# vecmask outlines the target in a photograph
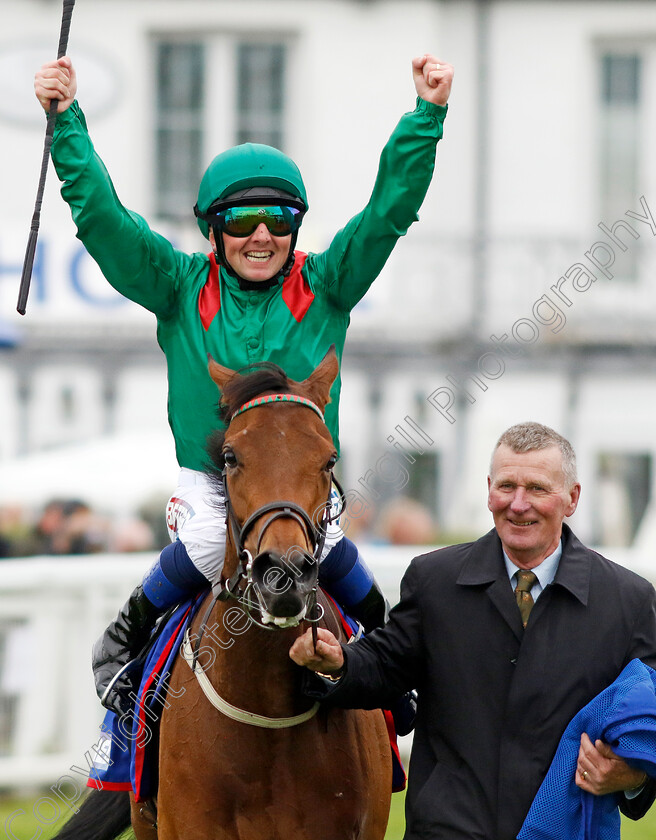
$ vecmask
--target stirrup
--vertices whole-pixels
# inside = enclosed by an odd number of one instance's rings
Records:
[[[111,679],[100,698],[100,701],[103,706],[107,708],[111,708],[106,705],[106,701],[112,692],[119,679],[125,674],[137,667],[140,660],[138,659],[133,659],[124,664]]]

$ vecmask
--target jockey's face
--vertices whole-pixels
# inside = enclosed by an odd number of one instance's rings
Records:
[[[245,238],[231,236],[222,232],[225,255],[228,262],[237,275],[245,279],[254,282],[260,282],[268,280],[280,273],[288,257],[291,244],[291,235],[279,237],[271,235],[266,225],[262,222],[249,237]],[[214,234],[210,228],[209,240],[214,250],[216,250]]]

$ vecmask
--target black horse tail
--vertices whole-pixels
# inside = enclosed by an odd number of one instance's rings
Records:
[[[108,791],[94,788],[84,799],[80,805],[78,811],[65,824],[52,840],[114,840],[131,825],[130,802],[128,791]]]

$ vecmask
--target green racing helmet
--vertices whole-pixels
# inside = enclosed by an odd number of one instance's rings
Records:
[[[300,171],[294,161],[276,148],[262,144],[246,143],[231,148],[216,156],[207,169],[200,183],[197,203],[194,209],[199,227],[205,237],[209,237],[209,222],[203,217],[210,209],[219,210],[233,205],[233,199],[240,199],[239,193],[248,190],[248,200],[255,203],[259,197],[257,187],[266,188],[261,196],[263,203],[271,204],[285,196],[297,200],[299,209],[308,210],[307,195]]]

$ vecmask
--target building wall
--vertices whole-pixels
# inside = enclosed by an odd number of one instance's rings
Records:
[[[456,78],[434,180],[416,225],[401,242],[374,287],[354,313],[345,360],[342,408],[343,478],[350,489],[369,487],[370,515],[393,493],[410,488],[419,468],[435,472],[431,503],[445,533],[477,532],[491,524],[485,508],[485,478],[490,448],[503,428],[526,417],[546,422],[570,435],[578,452],[584,491],[575,523],[583,538],[614,539],[602,530],[599,509],[622,510],[630,480],[616,476],[610,490],[599,477],[623,455],[622,470],[636,468],[652,493],[656,437],[651,420],[656,400],[653,383],[656,168],[649,141],[656,119],[656,5],[643,2],[488,2],[265,0],[176,0],[87,0],[74,10],[69,50],[79,70],[79,94],[96,146],[109,167],[121,198],[182,247],[193,250],[207,247],[191,221],[175,223],[154,216],[157,172],[153,170],[155,109],[154,45],[159,37],[205,36],[217,64],[208,95],[205,160],[231,141],[234,68],[228,57],[236,36],[285,37],[289,52],[285,146],[304,172],[311,205],[298,245],[316,251],[368,200],[380,150],[400,114],[414,105],[410,58],[428,50],[455,64]],[[0,110],[2,131],[0,233],[0,325],[22,331],[17,349],[0,351],[1,460],[83,438],[163,424],[165,370],[154,337],[154,317],[114,296],[82,251],[50,171],[28,314],[23,320],[13,312],[43,143],[44,122],[30,88],[34,69],[54,53],[61,9],[58,2],[1,0],[0,69],[12,80]],[[613,206],[601,194],[603,106],[599,61],[609,51],[639,54],[641,65],[635,193]],[[597,226],[622,221],[626,252]],[[381,472],[393,454],[398,471]]]

